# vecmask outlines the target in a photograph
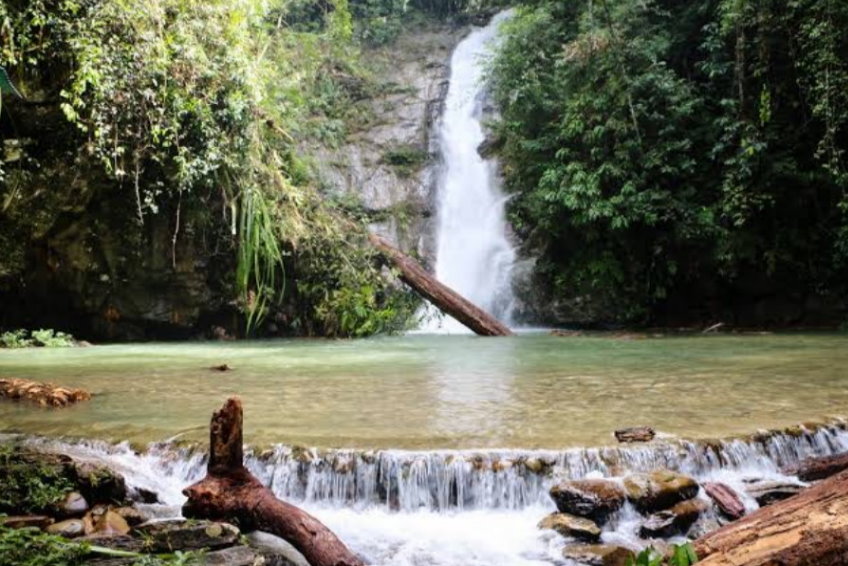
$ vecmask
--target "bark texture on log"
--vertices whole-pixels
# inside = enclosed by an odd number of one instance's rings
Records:
[[[812,487],[793,497],[760,509],[744,518],[729,524],[695,541],[695,549],[701,559],[698,566],[848,566],[848,472],[844,472]]]
[[[735,520],[741,518],[745,513],[745,508],[738,494],[731,488],[723,483],[715,482],[705,482],[702,486],[707,494],[715,503],[720,510],[728,517]]]
[[[318,520],[301,509],[280,500],[243,466],[242,430],[243,414],[241,401],[231,397],[213,416],[210,428],[210,454],[206,478],[185,489],[183,493],[188,497],[182,513],[187,517],[229,521],[238,524],[243,530],[261,530],[280,536],[292,544],[312,566],[364,566],[363,562],[345,546],[340,539]]]
[[[371,233],[369,239],[374,247],[395,267],[400,271],[402,279],[426,299],[442,311],[451,316],[477,334],[485,336],[508,336],[512,334],[509,328],[489,314],[463,297],[455,291],[442,283],[425,270],[414,260],[390,244],[385,239]]]

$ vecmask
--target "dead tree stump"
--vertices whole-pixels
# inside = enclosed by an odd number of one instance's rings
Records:
[[[231,398],[213,415],[210,427],[210,452],[206,477],[182,491],[189,498],[183,507],[185,517],[230,521],[247,530],[262,530],[279,536],[293,545],[312,566],[364,566],[363,562],[332,532],[318,520],[304,511],[279,499],[244,467],[242,438],[243,412],[239,398]]]

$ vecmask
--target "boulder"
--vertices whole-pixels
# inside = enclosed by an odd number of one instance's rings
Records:
[[[266,560],[266,566],[310,566],[302,554],[289,543],[283,539],[272,534],[261,531],[254,531],[246,535],[247,540],[252,548],[263,555]]]
[[[83,520],[74,518],[76,519],[68,519],[51,525],[46,528],[46,532],[68,538],[76,538],[85,534],[85,524]]]
[[[804,460],[796,467],[785,470],[783,471],[789,475],[797,475],[799,480],[807,482],[821,480],[836,474],[848,468],[848,453],[844,453],[836,455],[810,458]]]
[[[569,545],[564,548],[562,553],[563,557],[569,560],[590,566],[627,566],[628,562],[633,556],[633,552],[626,548],[614,545],[598,544],[593,545]]]
[[[58,506],[58,514],[64,517],[82,517],[89,509],[89,505],[85,498],[78,492],[74,491],[67,494]]]
[[[607,480],[574,480],[559,483],[551,488],[550,495],[560,512],[588,518],[600,524],[605,523],[609,516],[622,507],[625,499],[625,493],[621,486],[615,482]]]
[[[74,462],[73,471],[77,488],[89,503],[103,503],[107,502],[122,503],[127,500],[128,492],[124,477],[108,467],[87,462]]]
[[[240,535],[239,529],[232,524],[206,521],[169,521],[152,523],[138,527],[135,531],[142,535],[152,551],[157,552],[171,552],[177,550],[196,550],[204,548],[214,549],[232,545],[237,542]]]
[[[777,480],[761,480],[750,482],[746,487],[746,491],[748,495],[755,499],[760,506],[763,507],[798,494],[804,489],[804,486],[794,483]]]
[[[121,507],[113,509],[114,512],[120,516],[132,527],[140,525],[149,521],[151,517],[137,508],[128,506],[126,507]]]
[[[708,507],[705,502],[697,499],[691,499],[676,504],[668,510],[660,511],[651,515],[640,528],[640,537],[645,538],[667,538],[678,535],[685,535],[691,527]]]
[[[125,535],[129,533],[130,528],[125,519],[113,511],[107,509],[104,513],[97,514],[93,512],[91,514],[93,518],[92,522],[93,526],[92,533],[101,536],[108,536]]]
[[[627,498],[641,513],[651,513],[667,509],[675,504],[695,497],[699,489],[698,483],[692,477],[668,470],[656,470],[648,474],[635,474],[625,478],[624,483]]]
[[[646,442],[653,440],[655,436],[655,431],[652,427],[644,426],[614,430],[614,435],[618,441],[623,443]]]
[[[553,513],[546,517],[538,524],[538,528],[553,530],[565,537],[573,537],[582,540],[593,542],[599,540],[601,533],[601,529],[592,520],[563,513]]]
[[[713,482],[705,482],[703,486],[706,493],[713,501],[721,512],[727,517],[733,520],[740,518],[745,515],[745,508],[738,494],[731,488],[723,483]]]

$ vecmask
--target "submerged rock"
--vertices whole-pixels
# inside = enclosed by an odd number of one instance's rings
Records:
[[[691,527],[708,507],[705,502],[697,499],[692,499],[675,504],[671,509],[658,512],[650,516],[640,528],[640,536],[644,538],[667,538],[678,535],[685,535]]]
[[[618,483],[607,480],[572,480],[557,484],[551,488],[550,495],[560,512],[589,518],[601,524],[605,523],[610,515],[622,507],[625,499],[625,492]]]
[[[599,540],[601,533],[601,529],[592,520],[563,513],[554,513],[544,518],[538,525],[539,529],[553,530],[565,537],[573,537],[581,540],[590,541],[595,541]]]
[[[51,525],[46,528],[46,532],[68,538],[76,538],[85,534],[85,522],[81,519],[68,519]]]
[[[677,503],[694,497],[698,493],[699,485],[693,478],[670,470],[657,470],[647,474],[634,474],[624,479],[624,486],[627,494],[627,498],[641,513],[651,513],[669,508]]]
[[[612,545],[598,544],[596,545],[569,545],[564,548],[562,554],[564,558],[590,566],[627,566],[629,560],[633,557],[633,553],[628,549],[623,547]]]
[[[634,427],[615,430],[614,435],[618,441],[623,443],[646,442],[653,440],[656,434],[653,428],[646,426],[642,426],[638,427]]]

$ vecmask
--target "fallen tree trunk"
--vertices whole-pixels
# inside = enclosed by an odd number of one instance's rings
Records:
[[[206,477],[182,491],[189,498],[182,509],[185,517],[228,521],[236,523],[244,530],[262,530],[281,537],[290,543],[304,556],[311,566],[363,566],[364,562],[351,552],[338,537],[319,521],[301,509],[280,500],[243,466],[242,430],[243,416],[241,401],[237,398],[231,398],[213,415],[210,427],[210,452]]]
[[[489,314],[463,297],[455,291],[439,281],[425,270],[414,260],[390,244],[384,239],[374,234],[370,234],[369,239],[376,249],[382,253],[390,263],[400,271],[401,279],[407,283],[426,299],[442,311],[451,316],[477,334],[485,336],[508,336],[512,334],[509,328]]]
[[[695,541],[695,549],[701,559],[698,566],[843,566],[848,564],[848,472],[843,472],[801,492],[795,496],[758,510],[750,515],[727,525]]]

